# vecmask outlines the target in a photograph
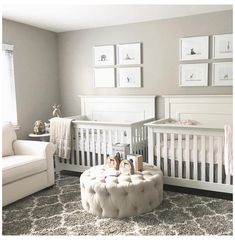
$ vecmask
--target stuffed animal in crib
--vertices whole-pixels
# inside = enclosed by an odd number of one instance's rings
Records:
[[[38,135],[46,133],[45,132],[45,124],[42,122],[44,121],[38,120],[34,123],[33,133]]]
[[[119,152],[118,154],[117,152],[116,155],[110,155],[106,160],[106,165],[105,163],[106,168],[113,168],[117,170],[119,170],[119,166],[121,161],[120,156]]]
[[[121,174],[134,174],[134,167],[133,162],[130,158],[130,160],[122,160],[119,166],[119,170]]]

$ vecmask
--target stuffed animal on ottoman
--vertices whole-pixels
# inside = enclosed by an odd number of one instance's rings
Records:
[[[120,160],[121,162],[120,155],[118,152],[116,155],[110,155],[106,160],[106,165],[105,163],[106,168],[113,168],[117,170],[119,170]]]

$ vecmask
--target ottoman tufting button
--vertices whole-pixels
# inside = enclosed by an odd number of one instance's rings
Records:
[[[149,205],[152,205],[154,203],[151,201],[149,201]]]
[[[128,194],[128,192],[124,192],[124,196],[127,196]]]
[[[144,189],[143,187],[141,190],[141,191],[143,194],[145,190]]]

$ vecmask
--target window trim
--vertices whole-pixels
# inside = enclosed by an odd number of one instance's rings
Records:
[[[14,49],[14,45],[10,44],[2,43],[2,50],[6,50],[13,51]],[[12,123],[15,130],[19,130],[21,127],[18,123],[18,115],[17,117],[17,124]],[[17,102],[16,104],[16,112],[17,110]],[[15,96],[16,94],[16,88],[15,90]],[[14,80],[15,82],[15,79]]]

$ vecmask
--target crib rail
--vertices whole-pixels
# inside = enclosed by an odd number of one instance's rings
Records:
[[[92,166],[96,165],[103,164],[105,160],[108,155],[112,154],[112,144],[120,142],[123,143],[130,144],[130,152],[136,154],[142,154],[146,160],[147,158],[147,132],[146,127],[144,124],[153,120],[154,119],[150,119],[132,123],[114,123],[108,122],[86,121],[76,120],[78,121],[73,121],[72,131],[73,135],[72,154],[71,159],[67,160],[63,159],[59,159],[58,163],[56,165],[56,171],[66,170],[77,171],[82,172]]]
[[[147,124],[148,128],[148,157],[149,163],[159,166],[163,170],[165,184],[175,185],[193,188],[232,193],[232,176],[225,174],[223,159],[223,155],[224,133],[223,129],[217,129],[204,126],[178,126],[171,124],[163,124],[162,120]]]

